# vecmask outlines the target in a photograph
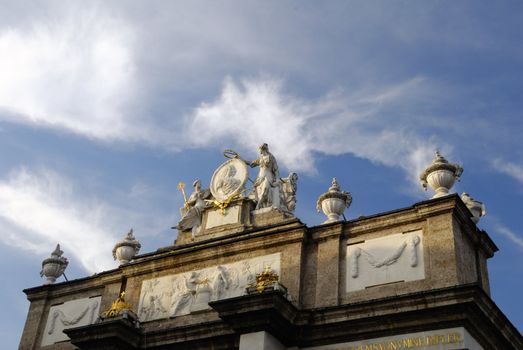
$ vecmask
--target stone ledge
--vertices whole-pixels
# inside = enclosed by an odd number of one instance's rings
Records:
[[[142,324],[142,348],[153,349],[189,349],[193,350],[222,349],[232,349],[237,348],[239,337],[231,328],[222,321],[218,320],[219,321],[201,322],[197,324],[188,324],[186,325],[159,329],[154,326],[159,321],[153,321],[146,324]]]
[[[131,350],[140,349],[141,331],[136,327],[132,321],[124,317],[120,316],[113,319],[109,319],[102,322],[80,327],[67,329],[63,331],[70,338],[73,345],[77,346],[82,350]]]
[[[100,323],[66,330],[73,344],[84,350],[99,349],[106,350],[129,349],[150,349],[171,349],[180,348],[203,349],[237,349],[240,334],[267,331],[287,346],[308,347],[425,331],[457,327],[463,327],[486,349],[498,350],[523,349],[523,339],[521,335],[483,290],[476,283],[372,300],[339,306],[300,310],[287,300],[281,291],[270,291],[217,301],[209,304],[218,314],[221,320],[211,322],[156,329],[153,324],[143,324],[139,330],[129,320],[117,318]]]
[[[463,326],[482,344],[485,349],[499,350],[514,349],[523,349],[523,339],[518,330],[514,327],[480,286],[475,284],[463,285],[388,297],[339,306],[321,308],[309,310],[300,313],[297,322],[298,333],[297,337],[300,341],[295,345],[302,346],[310,346],[359,340],[405,333]]]

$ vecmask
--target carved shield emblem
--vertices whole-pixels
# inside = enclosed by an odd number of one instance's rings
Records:
[[[215,171],[211,179],[210,190],[215,199],[221,202],[225,202],[237,194],[241,193],[248,178],[248,169],[246,164],[241,159],[233,158],[220,165]]]

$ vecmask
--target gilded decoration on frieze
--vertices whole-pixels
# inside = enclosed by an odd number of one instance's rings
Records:
[[[257,273],[256,276],[256,282],[253,286],[259,294],[260,293],[264,292],[267,288],[267,287],[274,286],[279,280],[279,275],[272,270],[270,266],[271,265],[266,265],[261,273]]]
[[[112,304],[110,309],[102,313],[101,316],[103,318],[113,318],[119,316],[122,312],[127,311],[132,311],[132,305],[126,302],[125,299],[125,291],[122,291],[119,296]]]

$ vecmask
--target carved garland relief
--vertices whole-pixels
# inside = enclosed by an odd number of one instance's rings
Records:
[[[85,298],[71,301],[58,305],[53,306],[50,308],[45,330],[42,340],[42,346],[50,345],[60,341],[68,340],[69,339],[62,331],[65,329],[87,325],[94,323],[98,315],[101,297],[95,297],[93,298]]]
[[[409,281],[425,278],[423,258],[422,231],[417,231],[404,234],[397,234],[370,240],[357,244],[347,246],[347,291],[352,291],[361,290],[371,286],[401,281]]]
[[[188,314],[192,312],[209,308],[208,302],[243,295],[246,287],[254,282],[256,273],[262,272],[265,265],[269,265],[273,271],[280,274],[280,253],[274,254],[241,261],[229,264],[219,265],[199,270],[152,279],[143,281],[140,297],[138,311],[139,318],[142,322]]]

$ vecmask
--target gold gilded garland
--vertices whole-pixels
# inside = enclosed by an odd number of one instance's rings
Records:
[[[229,206],[231,202],[237,199],[241,198],[241,193],[234,194],[236,195],[231,196],[224,201],[220,201],[215,199],[211,200],[205,200],[206,202],[211,203],[213,204],[215,208],[219,208],[220,210],[221,215],[225,215],[225,209]]]

